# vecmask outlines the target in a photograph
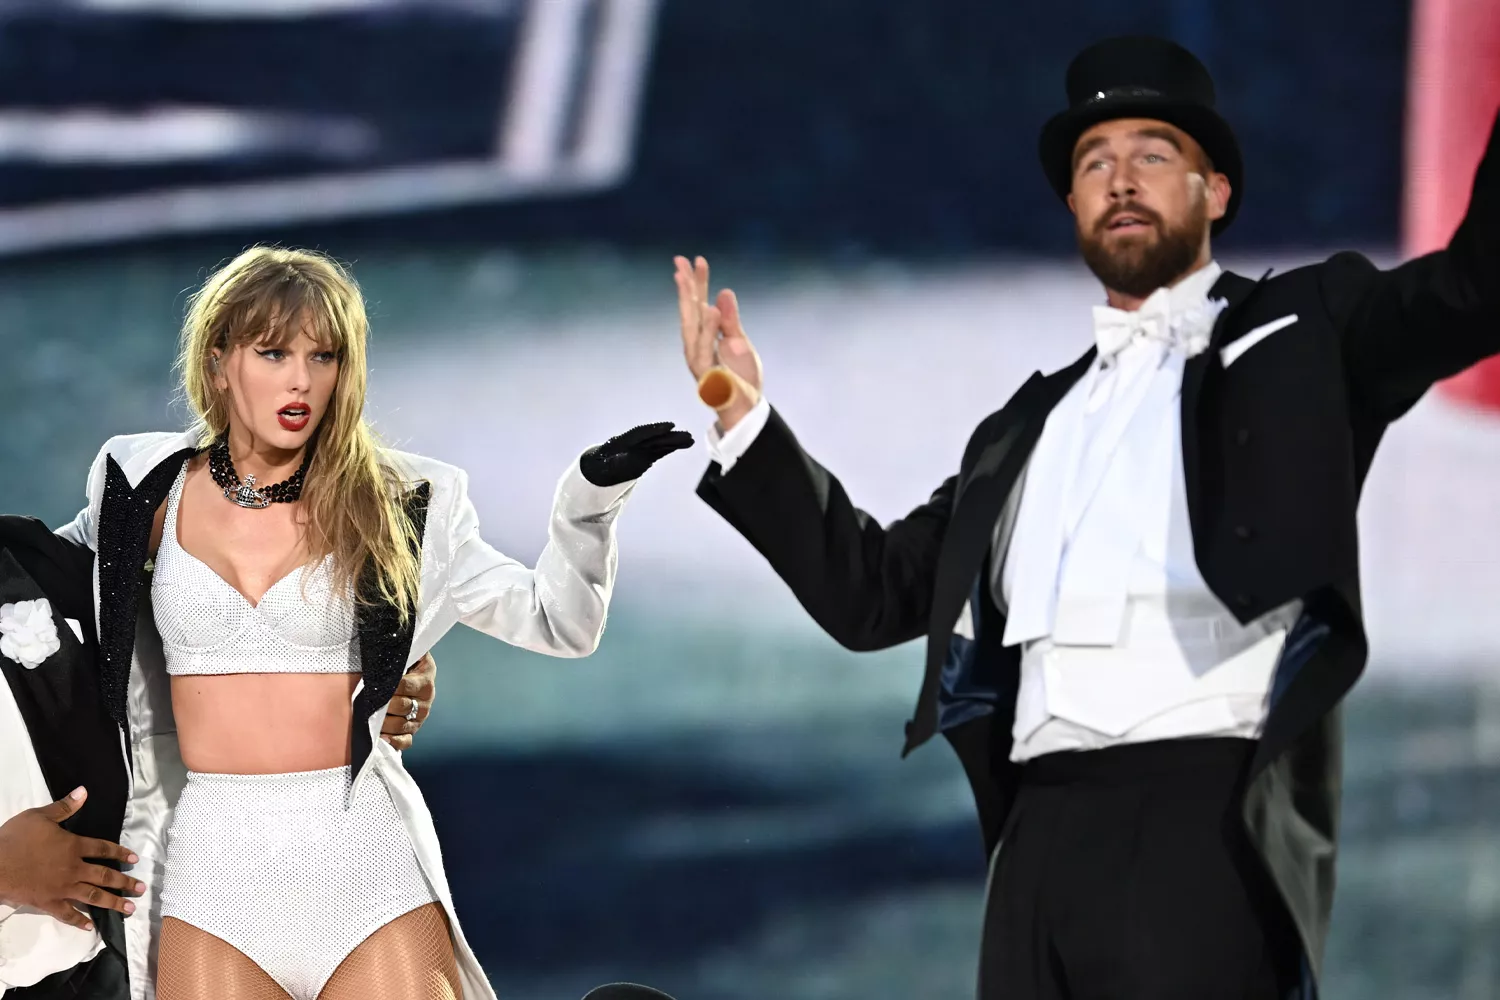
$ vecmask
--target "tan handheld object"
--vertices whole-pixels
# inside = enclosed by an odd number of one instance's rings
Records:
[[[737,378],[727,369],[721,366],[714,366],[704,373],[698,383],[697,389],[699,397],[705,404],[717,412],[722,412],[735,403],[740,391]]]
[[[721,365],[716,365],[705,372],[698,382],[698,396],[705,404],[721,414],[743,401],[753,404],[759,400],[759,390],[731,370]]]

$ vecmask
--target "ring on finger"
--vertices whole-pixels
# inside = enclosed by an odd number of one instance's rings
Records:
[[[410,722],[415,720],[418,712],[418,703],[413,699],[409,708],[404,717],[406,721]]]

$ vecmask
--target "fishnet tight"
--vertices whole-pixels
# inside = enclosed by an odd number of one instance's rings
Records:
[[[462,1000],[462,991],[447,920],[439,904],[426,904],[389,922],[370,935],[342,961],[320,993],[317,1000]],[[187,923],[170,917],[163,919],[156,990],[157,1000],[294,1000],[268,974],[232,945]]]
[[[319,1000],[462,1000],[462,990],[447,919],[440,905],[432,903],[420,907],[386,924],[371,935],[343,960],[319,995]]]

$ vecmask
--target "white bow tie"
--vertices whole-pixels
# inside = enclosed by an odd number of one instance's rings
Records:
[[[1131,312],[1106,306],[1094,306],[1093,311],[1096,342],[1100,359],[1108,359],[1119,353],[1137,336],[1170,344],[1174,342],[1169,290],[1162,288],[1155,292],[1143,302],[1139,309]]]
[[[1099,359],[1110,359],[1124,349],[1136,336],[1182,347],[1189,357],[1206,348],[1215,320],[1228,303],[1223,299],[1211,299],[1173,314],[1170,290],[1162,287],[1146,299],[1138,310],[1127,311],[1105,306],[1093,306],[1096,343]]]

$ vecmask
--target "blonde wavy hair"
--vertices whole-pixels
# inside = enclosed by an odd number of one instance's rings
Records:
[[[367,565],[373,570],[374,593],[357,586],[359,601],[393,603],[405,624],[416,605],[420,575],[416,531],[401,502],[406,485],[383,458],[383,450],[364,417],[367,383],[367,314],[359,287],[347,267],[315,251],[255,246],[218,269],[189,297],[177,362],[184,397],[191,408],[199,447],[207,448],[227,432],[230,420],[229,398],[215,386],[211,354],[249,345],[283,348],[305,331],[337,356],[339,368],[332,400],[318,427],[302,493],[309,557],[313,562],[333,554],[335,584],[341,589],[358,584]]]

